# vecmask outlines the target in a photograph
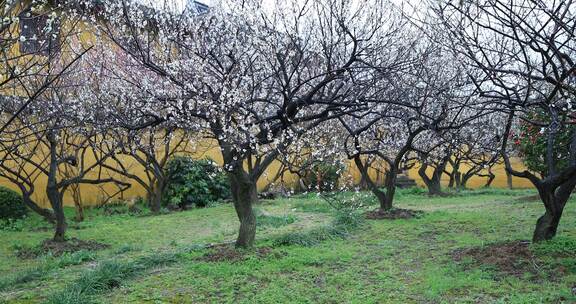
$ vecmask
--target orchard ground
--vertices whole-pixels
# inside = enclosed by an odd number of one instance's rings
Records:
[[[283,302],[300,303],[576,303],[576,201],[568,202],[556,239],[537,245],[528,243],[537,218],[543,213],[543,207],[531,190],[485,190],[465,191],[446,197],[429,197],[420,191],[409,189],[399,191],[395,207],[424,211],[423,216],[411,219],[357,221],[360,217],[343,217],[326,200],[313,194],[263,201],[258,204],[257,248],[252,251],[237,251],[226,245],[209,246],[235,239],[238,224],[233,207],[228,204],[155,216],[108,212],[97,209],[88,210],[86,222],[70,224],[68,236],[109,245],[96,251],[83,250],[58,256],[45,255],[17,257],[31,251],[51,235],[51,229],[34,216],[15,226],[14,231],[0,230],[0,302],[15,303],[275,303]],[[375,208],[375,202],[368,193],[346,193],[342,198],[363,202],[362,212]],[[74,210],[67,210],[70,220]]]

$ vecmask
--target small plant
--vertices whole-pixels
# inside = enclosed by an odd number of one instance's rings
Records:
[[[176,206],[181,209],[185,209],[190,206],[202,207],[206,207],[212,202],[224,200],[230,197],[229,186],[227,178],[223,170],[212,161],[208,159],[200,160],[195,160],[189,157],[182,156],[178,156],[173,158],[167,163],[166,174],[168,181],[163,203],[164,206]]]
[[[40,264],[39,266],[32,267],[25,269],[21,270],[21,271],[3,276],[0,277],[0,291],[3,291],[13,287],[13,286],[30,282],[45,277],[52,268],[48,267],[44,264]]]
[[[5,187],[0,186],[0,221],[11,221],[24,218],[27,215],[28,211],[24,204],[21,196],[15,192]]]

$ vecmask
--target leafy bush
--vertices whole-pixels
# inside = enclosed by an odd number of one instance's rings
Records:
[[[178,156],[173,158],[168,162],[166,170],[167,181],[167,185],[163,203],[164,206],[177,206],[183,209],[189,206],[193,205],[197,207],[205,207],[212,202],[226,199],[230,197],[229,184],[227,178],[222,169],[209,159],[199,160],[195,160],[189,157]]]
[[[7,188],[0,186],[0,221],[6,221],[11,220],[20,219],[26,216],[28,211],[24,204],[21,196],[15,192]]]
[[[321,192],[332,191],[336,189],[338,185],[338,182],[342,173],[343,166],[339,164],[327,163],[315,163],[310,169],[304,177],[304,182],[309,188],[314,189]]]

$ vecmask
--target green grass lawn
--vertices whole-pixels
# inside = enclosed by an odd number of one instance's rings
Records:
[[[469,191],[448,197],[431,198],[416,191],[409,190],[398,193],[397,207],[421,210],[426,213],[420,218],[395,220],[365,220],[360,226],[335,224],[338,218],[332,207],[314,194],[261,202],[258,207],[257,251],[237,252],[220,247],[204,248],[205,244],[234,241],[238,224],[232,205],[224,205],[156,216],[137,216],[126,214],[105,216],[98,210],[89,210],[86,221],[79,224],[71,222],[67,236],[109,244],[109,248],[93,252],[84,251],[59,257],[44,256],[23,260],[14,255],[18,248],[35,246],[52,234],[36,217],[27,219],[23,231],[0,231],[0,302],[21,303],[290,303],[576,303],[576,201],[568,202],[556,239],[543,244],[530,245],[517,255],[510,253],[487,253],[484,249],[505,241],[529,240],[536,220],[543,212],[541,202],[521,199],[535,193],[527,190],[485,190]],[[363,210],[373,210],[375,201],[366,193],[347,193],[345,198],[364,202]],[[482,252],[474,257],[470,252]]]

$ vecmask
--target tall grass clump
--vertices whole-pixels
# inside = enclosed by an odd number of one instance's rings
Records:
[[[71,304],[92,303],[92,296],[107,292],[122,285],[127,280],[145,271],[158,267],[166,266],[177,261],[177,255],[173,253],[165,253],[141,257],[133,261],[121,261],[115,260],[105,261],[99,264],[95,269],[86,271],[75,281],[62,290],[51,295],[48,299],[47,303],[54,304]]]

